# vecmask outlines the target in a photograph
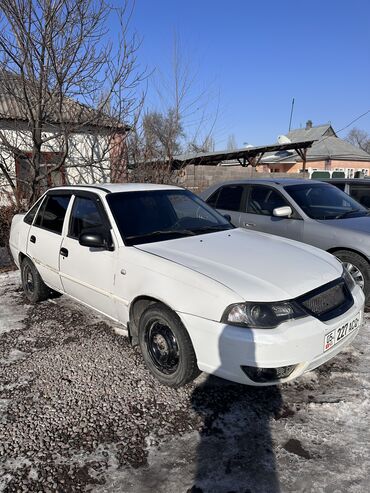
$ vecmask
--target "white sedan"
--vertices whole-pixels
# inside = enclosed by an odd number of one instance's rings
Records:
[[[15,215],[11,229],[10,246],[15,261],[21,270],[23,287],[29,300],[35,302],[46,299],[52,290],[69,296],[126,326],[133,344],[139,344],[147,367],[161,383],[174,387],[181,386],[195,378],[201,370],[233,381],[251,385],[271,385],[290,380],[330,360],[354,339],[363,321],[364,295],[340,262],[328,253],[304,244],[270,235],[235,228],[221,215],[189,191],[177,187],[145,184],[106,184],[93,186],[69,186],[54,188],[45,193],[26,215]]]

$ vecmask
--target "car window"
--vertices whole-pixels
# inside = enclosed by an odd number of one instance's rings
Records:
[[[69,237],[78,239],[82,233],[91,232],[102,232],[106,230],[105,222],[96,200],[86,197],[80,197],[76,196],[72,208],[69,230]]]
[[[293,199],[310,218],[325,220],[330,219],[342,219],[361,216],[367,214],[367,210],[351,197],[334,186],[329,184],[317,184],[301,183],[303,184],[286,186],[285,189]]]
[[[198,197],[192,193],[184,190],[168,190],[137,191],[108,194],[107,200],[121,235],[127,245],[161,241],[200,234],[204,234],[231,229],[233,227],[224,217]]]
[[[51,195],[46,198],[38,212],[34,225],[47,230],[54,233],[61,234],[62,232],[64,220],[66,212],[69,202],[71,195]]]
[[[350,195],[361,204],[367,208],[370,208],[370,182],[368,187],[360,184],[358,185],[350,185]]]
[[[330,183],[339,189],[343,191],[345,191],[345,183]]]
[[[31,225],[43,199],[41,197],[33,206],[29,211],[24,218],[24,222],[30,225]]]
[[[217,199],[221,189],[219,188],[207,199],[205,199],[208,205],[215,208],[216,206]]]
[[[213,196],[206,202],[216,208],[231,211],[240,211],[241,202],[243,191],[243,186],[239,185],[231,185],[229,186],[225,186],[219,189],[217,197],[212,200]],[[214,204],[211,203],[214,202]]]
[[[273,209],[284,206],[289,206],[289,203],[283,198],[281,194],[272,188],[271,187],[255,185],[251,187],[249,198],[247,206],[247,212],[256,214],[272,216],[273,214]]]

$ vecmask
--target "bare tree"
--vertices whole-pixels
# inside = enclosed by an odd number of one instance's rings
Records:
[[[2,69],[0,76],[0,184],[10,190],[19,201],[17,189],[21,188],[27,203],[32,202],[48,183],[56,184],[60,181],[96,181],[126,178],[126,162],[125,136],[141,102],[137,97],[137,88],[144,76],[137,66],[137,52],[140,44],[136,35],[129,33],[129,22],[132,12],[132,6],[123,0],[123,7],[117,8],[103,1],[92,0],[0,0],[0,61]],[[113,40],[109,27],[109,19],[113,14],[119,21],[119,28]]]
[[[230,134],[228,137],[227,144],[227,149],[228,151],[235,150],[237,147],[236,139],[234,134]]]
[[[178,40],[175,38],[173,46],[172,71],[170,77],[164,77],[157,73],[154,81],[158,101],[154,108],[147,108],[133,134],[135,138],[129,140],[130,144],[136,151],[136,156],[130,158],[134,160],[134,171],[131,176],[132,179],[145,181],[152,180],[163,183],[176,181],[179,173],[172,173],[174,158],[179,154],[186,152],[204,152],[214,150],[214,142],[212,134],[218,114],[218,108],[215,115],[208,111],[208,100],[212,98],[210,88],[199,89],[199,80],[191,65],[182,54]]]
[[[215,143],[214,139],[211,135],[207,135],[203,141],[204,142],[190,142],[188,146],[188,148],[189,152],[200,153],[214,152],[215,150]]]
[[[370,135],[366,132],[362,130],[355,127],[348,134],[346,138],[347,141],[353,145],[360,148],[361,149],[370,154]]]

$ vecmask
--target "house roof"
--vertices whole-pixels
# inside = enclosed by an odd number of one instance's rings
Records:
[[[315,141],[311,148],[307,149],[306,161],[319,161],[329,159],[333,160],[370,161],[370,154],[342,139],[338,138],[330,123],[309,128],[295,129],[288,133],[287,136],[293,143],[304,138],[311,138]],[[294,150],[290,150],[283,152],[276,152],[270,153],[264,156],[261,161],[264,164],[275,164],[279,162],[286,163],[295,163],[302,160]]]
[[[63,103],[61,116],[57,110],[59,101],[57,96],[50,93],[48,104],[45,110],[46,116],[46,123],[55,125],[61,122],[72,126],[85,127],[91,126],[101,128],[119,128],[124,131],[129,131],[130,127],[107,115],[104,111],[92,108],[77,101],[70,98],[65,97]],[[14,121],[29,121],[29,116],[28,111],[32,101],[28,105],[24,104],[25,98],[22,88],[24,84],[19,76],[5,71],[0,71],[0,119]],[[28,91],[27,97],[32,98],[33,91],[30,83],[31,90]]]
[[[324,124],[310,127],[295,129],[291,130],[286,136],[293,142],[304,140],[318,140],[324,136],[330,136],[328,135],[336,136],[334,131],[330,124]]]

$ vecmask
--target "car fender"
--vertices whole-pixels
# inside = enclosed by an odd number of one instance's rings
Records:
[[[120,272],[116,279],[115,288],[116,292],[126,303],[126,314],[123,310],[120,317],[128,320],[130,305],[138,297],[146,297],[155,299],[165,304],[175,311],[181,313],[187,313],[219,322],[223,313],[230,304],[244,301],[239,294],[221,283],[189,268],[156,255],[131,247],[123,247],[119,253],[119,266]]]

